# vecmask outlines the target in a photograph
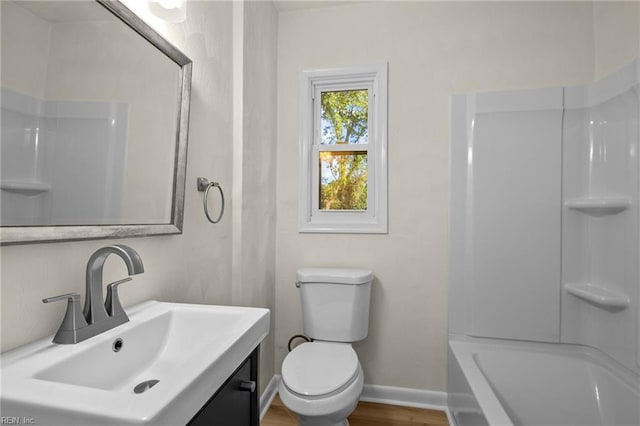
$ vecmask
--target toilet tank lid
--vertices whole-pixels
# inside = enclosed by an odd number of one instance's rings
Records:
[[[365,269],[343,268],[302,268],[297,271],[297,283],[326,283],[347,284],[356,285],[365,284],[373,280],[373,271]]]

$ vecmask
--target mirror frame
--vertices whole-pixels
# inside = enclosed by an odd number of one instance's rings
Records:
[[[181,234],[183,225],[187,151],[190,99],[191,95],[192,61],[184,54],[166,40],[118,0],[95,0],[177,64],[181,68],[179,72],[179,99],[176,135],[176,147],[174,167],[171,219],[169,223],[163,224],[109,225],[16,226],[0,227],[0,246],[10,245],[112,238],[123,238],[158,235]]]

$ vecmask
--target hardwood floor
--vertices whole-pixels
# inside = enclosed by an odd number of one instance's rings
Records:
[[[449,425],[446,415],[443,411],[431,410],[364,402],[360,402],[355,410],[349,418],[350,426],[447,426]],[[261,423],[261,426],[297,426],[297,419],[295,415],[284,406],[277,395]]]

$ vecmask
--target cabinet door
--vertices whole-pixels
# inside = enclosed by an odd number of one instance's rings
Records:
[[[255,389],[255,374],[252,374],[252,366],[255,362],[253,355],[245,361],[191,421],[188,426],[251,426],[257,424],[256,419],[256,410],[254,406],[257,401],[257,389]],[[249,384],[254,383],[253,390]]]

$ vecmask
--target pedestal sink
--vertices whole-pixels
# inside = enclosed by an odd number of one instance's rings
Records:
[[[238,366],[268,334],[270,314],[268,309],[171,303],[148,301],[127,310],[131,321],[76,345],[56,345],[48,338],[2,354],[0,403],[3,417],[17,417],[24,423],[43,425],[182,425],[187,423],[234,371]]]

